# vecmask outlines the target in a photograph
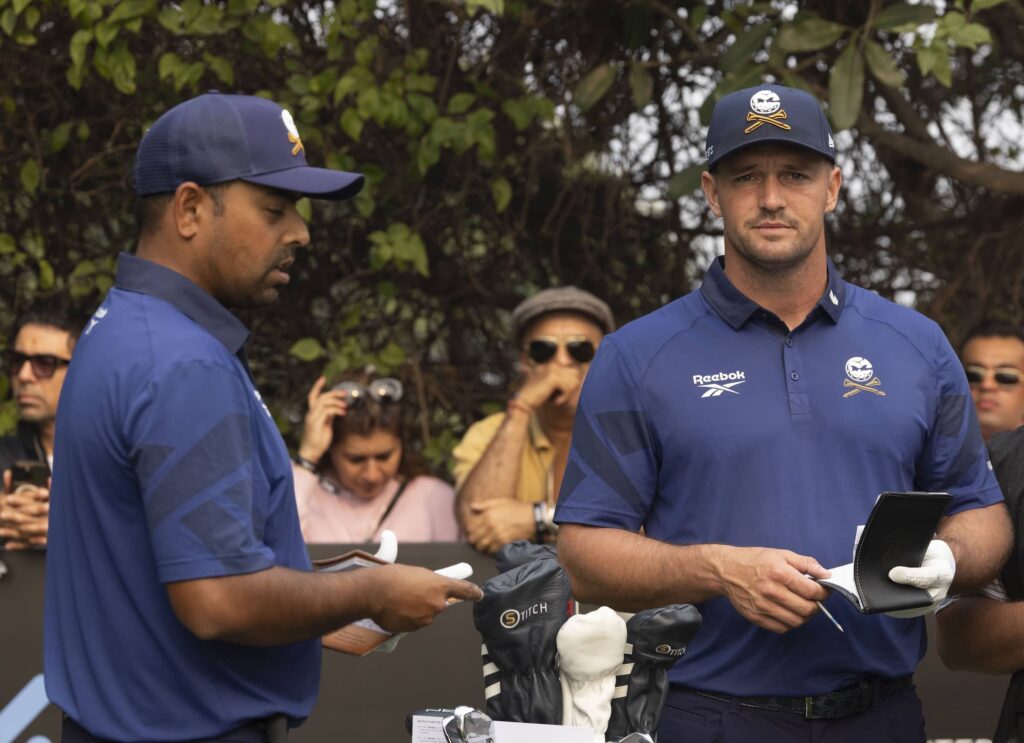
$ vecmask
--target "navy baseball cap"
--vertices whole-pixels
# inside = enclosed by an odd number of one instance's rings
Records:
[[[144,135],[137,151],[134,170],[136,195],[140,197],[174,192],[181,183],[191,181],[202,186],[237,180],[298,193],[313,198],[339,200],[354,197],[364,186],[364,175],[308,166],[300,136],[290,113],[274,102],[255,96],[224,94],[212,91],[181,103],[163,114]]]
[[[828,122],[817,99],[805,91],[774,84],[764,84],[727,95],[717,102],[712,114],[706,141],[706,165],[710,171],[725,157],[748,146],[768,142],[787,143],[813,151],[835,163],[835,145]]]

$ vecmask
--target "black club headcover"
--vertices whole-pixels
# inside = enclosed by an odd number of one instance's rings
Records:
[[[504,545],[496,552],[496,566],[499,573],[504,573],[514,568],[540,558],[548,557],[555,558],[557,553],[555,545],[541,544],[536,544],[527,540],[517,540]]]
[[[623,666],[617,679],[617,686],[612,703],[611,716],[605,736],[607,741],[618,741],[630,733],[639,732],[655,735],[668,691],[667,671],[685,655],[687,647],[700,628],[701,616],[695,607],[687,604],[662,607],[639,612],[627,621],[627,637]]]
[[[483,640],[483,655],[486,710],[493,720],[552,724],[560,724],[562,716],[562,695],[556,659],[557,654],[556,639],[559,630],[570,614],[570,581],[560,564],[553,559],[537,559],[494,577],[483,584],[483,599],[474,605],[474,623]]]

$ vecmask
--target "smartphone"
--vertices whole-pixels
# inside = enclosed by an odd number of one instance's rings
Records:
[[[46,488],[50,474],[49,467],[43,462],[27,460],[19,460],[11,464],[11,484],[12,490],[17,490],[20,486],[29,485],[42,488]]]

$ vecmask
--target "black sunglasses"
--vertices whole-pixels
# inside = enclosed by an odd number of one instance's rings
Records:
[[[69,364],[70,360],[47,354],[26,354],[13,350],[7,350],[5,356],[9,373],[13,376],[18,374],[26,362],[30,363],[34,375],[39,379],[51,378],[58,368]]]
[[[540,364],[546,363],[554,357],[560,345],[564,345],[568,353],[573,360],[581,364],[590,362],[595,357],[595,345],[588,339],[582,336],[571,336],[563,340],[553,337],[538,337],[529,341],[526,348],[527,356],[534,362]]]
[[[380,404],[391,404],[399,402],[402,398],[404,393],[403,384],[396,378],[381,378],[370,382],[366,386],[350,381],[344,381],[334,385],[330,390],[344,392],[349,405],[357,405],[367,398],[371,398]]]
[[[964,368],[967,378],[970,385],[978,385],[982,383],[987,375],[991,372],[997,384],[1004,387],[1012,387],[1020,384],[1024,376],[1024,372],[1013,367],[997,367],[991,370],[986,367],[978,365],[969,365]]]

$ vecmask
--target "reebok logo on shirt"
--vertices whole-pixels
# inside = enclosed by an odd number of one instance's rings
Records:
[[[717,397],[726,392],[737,395],[741,394],[733,388],[745,382],[745,371],[737,370],[732,372],[719,372],[707,375],[696,374],[692,376],[693,384],[705,390],[701,398]]]

